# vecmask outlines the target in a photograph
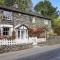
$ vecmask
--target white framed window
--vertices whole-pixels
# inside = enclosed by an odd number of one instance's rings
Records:
[[[3,35],[7,36],[8,34],[9,36],[9,27],[3,27]]]
[[[48,20],[44,20],[44,24],[47,25],[48,25]]]
[[[32,23],[35,23],[36,21],[34,16],[32,19]]]

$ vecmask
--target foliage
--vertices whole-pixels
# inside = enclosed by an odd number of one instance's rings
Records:
[[[4,3],[6,6],[12,6],[15,2],[15,0],[5,0]]]
[[[42,28],[38,27],[36,28],[29,28],[28,33],[30,37],[35,36],[33,37],[37,36],[35,37],[40,37],[40,33],[41,35],[45,30]]]
[[[55,26],[60,26],[60,18],[56,18],[58,19],[54,19],[53,22]]]
[[[0,0],[0,5],[4,4],[4,0]]]
[[[42,15],[49,18],[53,19],[57,17],[58,17],[58,13],[57,8],[52,6],[51,2],[50,2],[46,0],[44,1],[42,1],[37,4],[34,8],[35,11],[40,12],[41,12]]]
[[[55,33],[57,33],[57,35],[60,35],[60,18],[56,18],[58,19],[54,19],[52,22],[54,23],[52,25]]]
[[[31,1],[32,4],[31,0],[4,0],[5,2],[3,3],[7,6],[11,6],[15,3],[17,3],[19,8],[21,11],[25,11],[25,10],[29,9],[30,5],[29,5]]]
[[[19,7],[22,11],[25,10],[27,8],[27,2],[25,0],[18,0],[18,1],[16,1],[18,4]],[[18,1],[19,1],[19,2]]]

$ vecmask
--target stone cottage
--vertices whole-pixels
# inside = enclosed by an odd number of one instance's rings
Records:
[[[38,13],[32,12],[22,12],[15,8],[12,8],[4,6],[0,6],[0,42],[5,39],[7,39],[7,41],[11,39],[12,37],[12,36],[16,38],[12,39],[13,40],[14,40],[16,44],[25,43],[29,43],[27,42],[32,43],[34,42],[35,44],[38,40],[38,43],[40,40],[40,42],[45,40],[42,38],[46,38],[46,36],[47,32],[51,32],[52,28],[51,27],[51,20],[50,19],[45,17]],[[4,42],[3,45],[6,45],[6,42]]]

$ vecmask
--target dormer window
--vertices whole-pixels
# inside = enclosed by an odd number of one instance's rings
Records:
[[[3,10],[3,14],[7,21],[8,20],[12,20],[12,12],[4,11]]]

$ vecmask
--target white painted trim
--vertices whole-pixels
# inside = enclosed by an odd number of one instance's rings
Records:
[[[12,29],[13,25],[1,24],[0,23],[0,27],[11,27]]]
[[[24,29],[26,30],[28,29],[24,26],[21,26],[20,29]]]
[[[22,24],[17,24],[19,25],[15,26],[15,28],[17,28]]]

